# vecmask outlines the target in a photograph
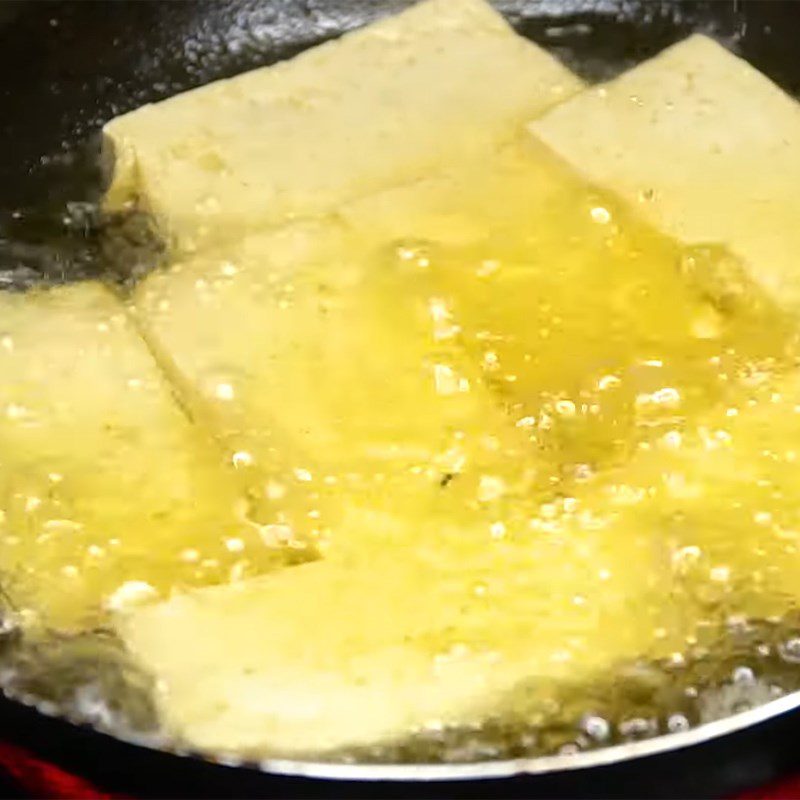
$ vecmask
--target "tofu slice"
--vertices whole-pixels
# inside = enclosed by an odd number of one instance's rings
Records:
[[[299,532],[322,537],[334,533],[343,508],[353,501],[407,516],[408,537],[415,540],[415,526],[442,503],[453,516],[488,531],[509,498],[525,496],[535,481],[542,480],[525,431],[518,430],[495,403],[476,368],[452,342],[436,339],[428,305],[411,292],[403,271],[376,249],[367,232],[322,220],[247,238],[238,247],[175,262],[169,269],[149,276],[136,291],[133,307],[145,336],[165,358],[194,415],[205,420],[223,442],[232,461],[246,466],[260,495],[266,525],[289,523]]]
[[[795,221],[800,207],[800,106],[755,69],[708,38],[696,34],[605,85],[591,89],[530,124],[530,130],[594,182],[619,194],[657,227],[685,243],[720,243],[742,260],[756,281],[783,306],[796,312],[800,303],[800,271],[796,268],[800,237]]]
[[[482,152],[498,133],[523,122],[581,88],[581,82],[540,48],[515,34],[499,14],[481,0],[428,0],[402,13],[315,48],[287,62],[220,81],[115,118],[104,129],[116,156],[116,172],[107,200],[113,209],[135,200],[153,213],[166,237],[186,250],[205,241],[236,238],[245,232],[282,222],[288,218],[329,210],[348,199],[389,183],[428,173],[467,154]]]
[[[680,648],[680,628],[663,603],[664,560],[657,542],[638,526],[605,528],[613,517],[579,516],[568,504],[535,518],[545,528],[520,531],[518,535],[480,541],[466,536],[459,526],[427,536],[428,548],[364,546],[360,553],[330,558],[235,587],[197,591],[118,617],[119,631],[137,662],[157,678],[157,703],[166,731],[188,746],[216,752],[303,757],[326,755],[350,746],[400,740],[420,730],[446,725],[479,723],[508,701],[519,714],[542,715],[560,680],[580,680],[611,668],[616,661],[660,648]],[[347,525],[406,528],[406,519],[361,520],[355,511]],[[659,627],[669,632],[662,641],[655,632]],[[421,523],[431,533],[430,520]]]
[[[6,596],[27,620],[63,629],[81,629],[98,623],[110,607],[187,588],[255,574],[287,561],[275,547],[266,546],[255,526],[246,524],[245,498],[236,478],[204,433],[187,420],[119,301],[99,284],[87,283],[22,294],[0,293],[0,505],[0,582]]]
[[[516,428],[520,440],[501,433],[497,407],[476,372],[481,329],[503,322],[492,342],[523,364],[522,345],[559,367],[530,384],[530,403],[582,380],[595,364],[594,339],[615,341],[619,363],[628,363],[630,332],[665,331],[651,357],[682,341],[699,359],[695,371],[670,373],[669,381],[677,375],[691,385],[709,354],[743,342],[773,352],[781,332],[756,335],[769,306],[741,304],[709,315],[705,283],[693,290],[679,271],[680,251],[575,178],[547,153],[511,145],[445,175],[377,194],[339,208],[337,216],[246,239],[238,247],[184,260],[145,281],[134,300],[144,327],[170,354],[201,405],[215,408],[222,429],[247,432],[257,464],[261,447],[252,431],[259,419],[275,419],[329,477],[362,477],[336,484],[335,539],[324,560],[228,589],[194,592],[119,618],[119,629],[134,657],[158,679],[158,701],[166,729],[189,746],[259,755],[314,756],[354,745],[399,739],[429,725],[472,724],[505,706],[518,714],[539,715],[565,683],[586,681],[628,659],[679,652],[709,613],[694,597],[717,581],[674,581],[692,530],[678,542],[658,525],[643,525],[624,487],[641,478],[625,471],[554,504],[526,501],[522,473],[532,458],[541,478],[542,451],[525,442],[526,425]],[[437,496],[431,490],[431,469],[454,444],[441,433],[456,430],[460,449],[489,431],[501,449],[469,449],[464,470]],[[522,312],[531,297],[560,303],[553,312],[573,321],[570,336],[548,342]],[[718,372],[711,371],[704,394],[688,410],[667,408],[651,436],[669,431],[725,395],[711,392]],[[440,394],[425,364],[442,364],[469,381],[469,391]],[[707,353],[693,326],[710,322],[717,332]],[[493,318],[485,308],[502,301],[518,312]],[[642,474],[656,485],[661,475],[642,460]],[[590,212],[601,206],[611,219],[597,223]],[[584,207],[586,224],[567,211]]]
[[[627,465],[600,478],[577,497],[540,508],[526,531],[486,543],[463,537],[460,528],[429,539],[430,547],[412,552],[398,548],[365,549],[230,587],[201,590],[119,616],[118,627],[134,657],[159,680],[157,701],[168,732],[195,748],[265,755],[316,756],[360,744],[398,740],[428,726],[475,724],[505,707],[521,718],[540,719],[559,686],[579,684],[631,657],[666,657],[734,617],[761,618],[784,614],[797,601],[800,517],[795,500],[800,483],[796,442],[800,437],[800,382],[793,375],[779,387],[763,385],[739,408],[713,411],[694,425],[678,426]],[[370,524],[353,516],[348,524]],[[382,527],[405,523],[384,519]]]

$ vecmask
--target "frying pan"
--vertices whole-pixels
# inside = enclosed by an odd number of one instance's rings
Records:
[[[112,116],[201,84],[291,56],[308,47],[408,5],[407,0],[190,0],[183,2],[6,2],[0,4],[0,288],[14,291],[36,282],[76,280],[102,272],[106,264],[90,205],[102,195],[104,176],[98,160],[100,126]],[[490,796],[724,796],[800,767],[800,695],[793,693],[744,713],[682,733],[576,754],[470,764],[414,765],[321,764],[274,761],[253,765],[217,762],[128,742],[54,716],[16,699],[0,698],[0,734],[108,789],[141,796],[409,796],[483,797]],[[497,4],[521,32],[539,42],[590,80],[606,79],[694,31],[709,33],[733,48],[795,96],[800,94],[800,4],[787,0],[692,2],[640,2],[636,0],[501,0]]]

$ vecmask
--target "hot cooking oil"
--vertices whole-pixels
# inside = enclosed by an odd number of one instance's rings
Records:
[[[552,481],[579,479],[607,465],[624,461],[641,441],[658,434],[785,368],[794,346],[792,324],[748,279],[746,269],[717,245],[682,247],[643,225],[615,199],[578,181],[546,150],[529,141],[508,146],[494,157],[448,178],[429,181],[362,202],[351,211],[352,224],[381,230],[395,239],[383,269],[405,275],[405,286],[414,295],[419,320],[427,318],[430,338],[441,348],[454,345],[465,353],[516,426],[528,434]]]
[[[9,490],[4,546],[28,548],[29,602],[58,606],[42,569],[69,579],[100,608],[116,590],[170,592],[230,582],[234,613],[221,615],[230,648],[219,648],[211,635],[203,698],[192,692],[197,649],[186,632],[212,629],[188,619],[170,636],[135,638],[144,665],[185,686],[179,706],[163,695],[161,711],[192,742],[191,721],[217,688],[228,698],[226,678],[269,637],[253,638],[249,619],[272,620],[288,646],[268,649],[269,685],[291,689],[302,675],[305,693],[323,671],[348,687],[355,658],[361,686],[383,686],[385,720],[373,730],[398,741],[410,735],[416,707],[446,728],[518,725],[520,714],[540,725],[569,725],[575,706],[562,700],[566,686],[577,696],[640,659],[660,666],[689,661],[729,623],[756,617],[779,617],[794,606],[792,488],[796,472],[788,446],[796,424],[792,325],[748,280],[746,270],[717,245],[683,248],[641,225],[614,198],[580,182],[548,152],[514,141],[486,159],[360,200],[293,231],[259,234],[230,248],[191,255],[144,280],[130,302],[138,329],[208,448],[207,455],[246,482],[248,503],[238,515],[250,538],[216,527],[165,527],[163,540],[143,539],[126,492],[105,535],[116,541],[114,568],[69,569],[103,547],[62,525],[47,530],[58,546],[36,549],[23,517],[46,509]],[[308,571],[281,570],[271,592],[247,580],[276,566],[256,555],[296,532],[274,520],[302,518],[322,543],[325,558]],[[87,509],[98,507],[89,465],[65,459],[58,473]],[[479,702],[459,691],[417,692],[424,681],[449,669],[482,689]],[[117,466],[120,485],[141,486],[140,440],[126,432],[132,455]],[[303,646],[321,601],[331,616],[318,652]],[[335,717],[322,729],[336,740],[345,720]],[[252,706],[243,695],[226,723]],[[212,507],[223,501],[210,489],[201,500]],[[111,348],[97,367],[116,363]],[[403,726],[387,715],[401,707]],[[403,675],[420,686],[392,683]],[[203,730],[214,742],[213,718]],[[214,610],[219,588],[204,607]]]

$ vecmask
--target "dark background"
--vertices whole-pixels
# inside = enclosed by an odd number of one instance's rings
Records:
[[[209,81],[292,56],[299,51],[410,3],[406,0],[188,0],[158,2],[115,0],[64,2],[6,0],[0,3],[0,210],[85,197],[88,189],[80,185],[80,170],[69,170],[69,154],[115,115]],[[606,78],[698,29],[733,42],[746,58],[794,94],[800,94],[800,8],[795,0],[718,0],[710,2],[631,2],[627,0],[503,0],[497,4],[523,33],[554,52],[590,78]]]

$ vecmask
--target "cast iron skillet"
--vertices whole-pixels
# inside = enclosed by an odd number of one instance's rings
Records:
[[[114,115],[208,81],[292,56],[305,48],[409,4],[404,0],[197,0],[193,2],[6,2],[0,4],[0,288],[18,289],[40,280],[73,280],[97,273],[103,266],[89,215],[75,214],[102,194],[102,177],[96,165],[99,125]],[[0,734],[107,787],[140,796],[411,796],[555,796],[721,796],[800,767],[800,696],[792,694],[760,708],[685,733],[578,755],[465,765],[409,766],[316,765],[272,761],[256,767],[220,764],[129,744],[6,699],[0,700]],[[500,0],[498,5],[522,32],[548,48],[590,79],[607,78],[697,29],[719,37],[793,94],[800,95],[800,4],[779,0],[719,0],[710,3],[625,0]],[[41,243],[59,241],[56,255]],[[67,209],[71,224],[62,223]]]

